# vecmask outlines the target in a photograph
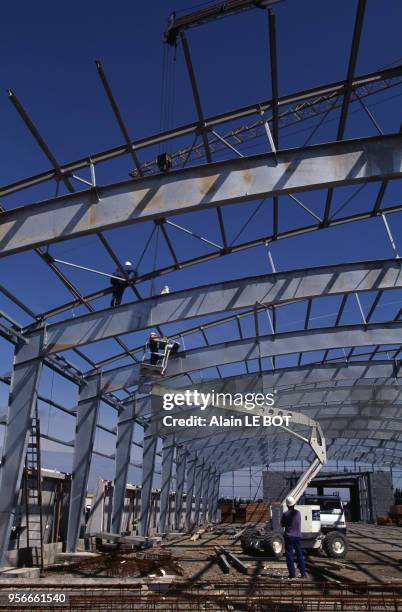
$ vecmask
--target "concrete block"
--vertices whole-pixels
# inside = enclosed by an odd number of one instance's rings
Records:
[[[39,579],[40,575],[40,568],[35,567],[33,568],[26,568],[6,567],[0,571],[0,577],[3,578],[31,579]]]

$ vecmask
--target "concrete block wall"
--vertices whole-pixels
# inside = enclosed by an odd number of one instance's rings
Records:
[[[281,501],[286,495],[289,490],[289,478],[292,474],[291,472],[279,471],[273,471],[267,472],[263,472],[263,500],[269,502],[274,502]]]
[[[391,475],[389,472],[381,471],[375,471],[371,476],[371,482],[373,502],[373,509],[374,519],[375,521],[377,516],[387,516],[390,507],[394,502],[394,496],[393,485]]]
[[[394,500],[392,479],[390,472],[379,470],[377,471],[356,472],[354,471],[349,473],[356,480],[358,493],[358,505],[360,509],[360,520],[370,523],[375,522],[377,516],[386,516]],[[290,478],[294,483],[300,475],[295,472],[277,471],[266,472],[263,472],[263,493],[264,501],[270,502],[283,500],[290,488]],[[336,473],[329,473],[323,472],[320,477],[329,476],[336,476]],[[339,476],[348,476],[348,472],[339,472]]]
[[[70,488],[70,476],[53,470],[42,469],[42,512],[43,540],[44,544],[50,544],[63,539],[68,511],[68,500]],[[9,545],[9,551],[18,551],[26,548],[28,543],[27,534],[27,516],[25,495],[21,489],[20,496]],[[39,507],[30,501],[28,507],[29,547],[40,548]]]

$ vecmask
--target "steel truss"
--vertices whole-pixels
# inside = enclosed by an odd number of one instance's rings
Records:
[[[391,465],[402,463],[400,360],[402,340],[401,308],[392,318],[380,317],[384,296],[398,296],[402,280],[397,241],[388,218],[402,210],[402,204],[383,205],[388,182],[402,177],[402,135],[384,133],[366,103],[374,94],[380,95],[402,84],[402,65],[359,76],[354,76],[364,18],[365,0],[358,1],[346,79],[284,96],[279,95],[275,16],[270,10],[268,21],[272,99],[205,118],[187,37],[180,29],[180,38],[194,98],[197,121],[134,141],[130,136],[100,60],[95,65],[124,141],[120,146],[60,165],[14,92],[9,90],[10,100],[51,165],[51,169],[0,188],[0,198],[29,189],[28,203],[33,201],[35,187],[50,180],[56,183],[55,198],[0,212],[0,257],[32,249],[72,295],[71,300],[38,314],[1,285],[0,293],[31,321],[23,326],[7,313],[0,313],[0,336],[15,347],[11,374],[0,375],[0,381],[11,386],[8,412],[0,421],[7,428],[0,471],[0,562],[4,562],[19,492],[30,420],[37,400],[76,419],[75,441],[64,441],[48,435],[42,437],[74,447],[67,550],[75,550],[93,453],[115,459],[112,529],[119,533],[129,465],[142,468],[141,535],[150,532],[150,502],[155,473],[161,473],[159,531],[170,530],[168,515],[169,494],[176,479],[174,527],[189,526],[216,517],[220,475],[230,470],[288,459],[307,460],[309,451],[282,430],[258,436],[247,431],[209,432],[207,436],[192,428],[185,432],[160,425],[161,397],[140,378],[141,345],[129,346],[122,335],[147,329],[162,332],[168,324],[205,318],[204,322],[176,333],[184,348],[171,360],[164,383],[174,394],[182,389],[249,390],[277,389],[279,409],[290,411],[297,405],[306,418],[316,419],[325,430],[331,459],[387,463],[392,452]],[[159,297],[145,298],[146,281],[221,257],[281,240],[371,218],[378,217],[395,259],[352,263],[284,272],[274,270],[271,274],[188,289]],[[44,246],[93,233],[114,264],[123,272],[122,263],[102,231],[140,222],[152,226],[146,249],[157,232],[163,238],[170,260],[151,270],[144,265],[129,286],[134,301],[113,310],[97,308],[97,303],[110,289],[83,295]],[[340,110],[336,142],[284,149],[280,140],[290,126],[318,119],[308,140],[336,109]],[[74,411],[37,392],[43,365],[78,386],[77,407]],[[168,217],[205,209],[214,211],[220,241],[201,236]],[[96,172],[100,164],[129,155],[133,179],[104,187],[97,182]],[[263,198],[231,242],[221,206]],[[143,163],[140,157],[152,156],[154,146],[180,139],[181,149],[172,154],[173,172],[159,175],[154,159]],[[343,137],[352,110],[367,114],[378,135],[348,141]],[[209,253],[182,258],[177,255],[173,229],[208,245]],[[306,221],[286,230],[281,227],[281,199],[287,197],[306,214]],[[294,332],[281,332],[277,326],[278,315],[297,303],[304,308],[303,320]],[[378,182],[376,196],[356,213],[339,215],[368,182]],[[270,215],[271,229],[246,240],[241,235],[263,205]],[[85,346],[109,338],[118,343],[119,352],[95,361],[86,354]],[[326,327],[313,325],[313,306],[322,300],[337,300],[332,320]],[[93,450],[96,427],[116,437],[116,452],[112,455]],[[101,401],[117,413],[116,430],[97,422]],[[336,211],[332,207],[335,188],[355,184],[358,188]],[[328,194],[319,212],[308,206],[308,192],[325,188]],[[82,305],[86,315],[53,321],[54,317]],[[359,324],[345,325],[345,311],[352,306],[359,315]],[[212,342],[212,332],[231,329],[227,342]],[[67,349],[87,365],[85,371],[63,355]],[[132,442],[135,425],[145,428],[143,443]],[[142,462],[131,461],[132,446],[142,449]],[[227,374],[227,365],[236,364],[242,372],[235,377]],[[246,156],[248,144],[259,146],[259,155]],[[290,359],[295,365],[279,366],[282,357]],[[185,350],[184,339],[192,339],[192,350]],[[87,168],[90,172],[90,181],[78,174]],[[371,298],[369,308],[362,307],[363,296]],[[222,406],[212,408],[218,415],[227,413]]]

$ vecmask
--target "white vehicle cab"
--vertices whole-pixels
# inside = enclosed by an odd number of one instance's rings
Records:
[[[306,505],[318,505],[320,509],[321,532],[326,533],[330,531],[337,530],[346,535],[346,521],[343,503],[338,495],[319,495],[305,494],[303,498],[302,503]]]

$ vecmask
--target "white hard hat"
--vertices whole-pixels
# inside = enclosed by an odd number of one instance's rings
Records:
[[[295,505],[296,501],[294,497],[290,495],[286,498],[286,505],[289,507],[291,507]]]
[[[125,264],[123,265],[128,266],[132,266],[132,263],[129,261],[125,261]]]

